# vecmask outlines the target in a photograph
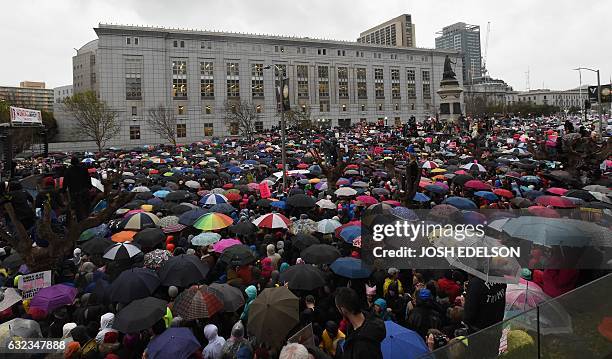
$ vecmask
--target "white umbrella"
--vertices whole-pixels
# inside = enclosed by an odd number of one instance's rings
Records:
[[[486,168],[483,166],[477,163],[471,163],[461,166],[461,168],[466,170],[469,171],[473,171],[486,172]]]
[[[317,223],[317,232],[325,234],[333,233],[337,228],[341,226],[340,222],[334,219],[323,219]]]
[[[352,188],[348,187],[344,187],[337,189],[334,193],[338,196],[353,196],[357,194],[357,191]]]
[[[326,209],[330,209],[333,210],[337,208],[337,206],[330,200],[326,199],[322,199],[318,201],[317,200],[316,204],[318,207]]]
[[[150,189],[148,187],[144,186],[136,186],[138,187],[134,187],[131,192],[141,193],[146,192],[150,192]]]
[[[190,180],[185,182],[185,186],[192,189],[198,189],[202,186],[196,181]]]
[[[103,192],[104,192],[104,187],[100,180],[97,179],[92,177],[91,179],[91,183],[94,187]]]
[[[118,243],[109,248],[103,256],[103,258],[111,260],[132,258],[142,251],[136,246],[128,242],[123,243]]]

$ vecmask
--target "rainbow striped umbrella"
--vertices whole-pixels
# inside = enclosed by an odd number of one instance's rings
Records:
[[[214,212],[205,214],[200,217],[194,222],[193,227],[205,231],[212,231],[225,228],[233,224],[233,219],[226,215],[219,213]]]

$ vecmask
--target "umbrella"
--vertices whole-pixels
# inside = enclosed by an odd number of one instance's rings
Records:
[[[198,189],[202,186],[196,181],[190,180],[185,182],[185,186],[192,189]]]
[[[435,162],[431,161],[425,161],[421,166],[421,168],[426,169],[434,169],[438,167],[438,166]]]
[[[411,209],[404,207],[398,206],[400,207],[395,207],[390,210],[390,213],[402,219],[411,221],[415,221],[419,219],[417,214]]]
[[[500,196],[506,198],[512,198],[514,197],[514,193],[511,191],[506,189],[498,188],[499,189],[494,189],[493,192],[495,195]]]
[[[175,298],[172,310],[174,315],[178,315],[185,320],[189,320],[205,318],[209,318],[219,312],[223,309],[223,303],[213,292],[209,291],[208,287],[204,285],[200,286],[192,286],[182,292]]]
[[[241,290],[228,284],[212,283],[207,289],[223,302],[223,312],[234,312],[236,311],[245,304],[245,300]]]
[[[533,216],[525,216],[509,219],[502,227],[503,231],[512,237],[547,246],[559,245],[573,247],[598,246],[612,246],[608,229],[590,222],[566,218],[549,218]]]
[[[161,285],[168,286],[187,287],[195,283],[202,282],[208,273],[209,269],[207,265],[202,262],[199,258],[194,255],[182,254],[178,256],[173,256],[163,263],[158,271],[158,275],[161,283]]]
[[[123,243],[117,243],[106,250],[103,256],[103,258],[111,260],[116,260],[132,258],[138,254],[143,252],[135,245],[128,242]]]
[[[510,203],[514,206],[518,208],[527,208],[533,205],[533,202],[530,200],[526,198],[520,197],[516,197],[511,199]]]
[[[226,215],[219,213],[209,213],[203,215],[199,218],[193,223],[193,227],[205,231],[212,231],[221,229],[225,228],[229,226],[233,223],[233,219]]]
[[[292,207],[297,208],[311,208],[315,206],[315,201],[312,197],[305,194],[296,194],[288,197],[286,201],[286,204]]]
[[[357,194],[357,191],[354,189],[350,187],[343,187],[338,189],[333,193],[338,196],[345,196],[343,197],[353,196]]]
[[[291,222],[286,217],[281,214],[275,213],[271,213],[260,216],[252,222],[252,223],[260,228],[283,228],[287,229]]]
[[[190,329],[182,327],[171,327],[153,338],[149,343],[146,350],[147,356],[148,359],[163,359],[167,358],[180,359],[184,359],[191,358],[193,353],[201,348],[200,344]]]
[[[547,189],[546,188],[546,192],[554,195],[561,196],[565,196],[568,191],[568,189],[557,187],[552,187]]]
[[[315,244],[301,251],[300,256],[306,263],[315,264],[329,264],[341,256],[339,251],[334,247],[330,245],[326,244]]]
[[[347,243],[352,243],[354,239],[361,236],[361,226],[350,226],[342,229],[339,233],[338,237],[342,239]]]
[[[107,238],[101,237],[96,237],[78,246],[82,249],[83,253],[84,252],[91,255],[102,255],[108,248],[114,244],[114,242]]]
[[[350,257],[343,257],[335,260],[330,266],[333,272],[340,276],[353,279],[362,278],[367,278],[372,274],[372,269],[369,267],[359,259]]]
[[[120,243],[132,241],[134,236],[138,233],[134,231],[122,231],[112,235],[111,240],[116,243]]]
[[[258,227],[248,221],[241,221],[236,224],[229,227],[227,228],[232,232],[241,235],[248,235],[257,232],[258,228]]]
[[[119,229],[136,230],[140,230],[146,228],[152,228],[157,226],[160,220],[156,215],[151,213],[145,212],[141,212],[133,214],[129,217],[125,218],[119,225]]]
[[[325,209],[335,210],[338,207],[330,200],[326,199],[322,199],[314,203],[319,207]]]
[[[150,189],[148,187],[142,186],[137,186],[132,189],[131,192],[140,193],[150,192]]]
[[[445,199],[442,203],[444,204],[448,204],[460,209],[467,210],[476,209],[478,208],[474,202],[467,198],[463,197],[462,197],[452,196],[454,197],[449,197]]]
[[[134,242],[145,248],[153,248],[157,246],[161,243],[166,239],[166,235],[161,229],[157,228],[148,228],[139,232],[135,235],[133,237]]]
[[[289,289],[294,290],[307,290],[307,291],[319,288],[325,285],[325,278],[321,270],[314,266],[307,264],[299,264],[297,265],[291,266],[280,274],[280,280],[288,284]]]
[[[583,187],[584,190],[591,192],[597,192],[608,195],[612,195],[612,189],[606,187],[601,185],[591,185]]]
[[[480,164],[473,162],[475,163],[471,163],[461,166],[461,168],[466,170],[470,172],[474,171],[475,172],[486,172],[486,168]]]
[[[48,314],[61,307],[64,306],[73,304],[79,289],[74,287],[62,284],[57,284],[39,290],[30,301],[30,309],[35,308],[41,309]]]
[[[487,191],[491,190],[491,186],[479,180],[470,180],[464,183],[464,188],[468,188],[481,191],[481,190],[486,191]]]
[[[360,181],[356,181],[351,184],[351,187],[364,188],[370,187],[369,186],[366,182]]]
[[[590,192],[585,190],[584,190],[575,189],[567,191],[564,195],[567,197],[579,198],[587,202],[596,201],[596,199],[594,195]]]
[[[426,190],[433,193],[440,194],[445,194],[449,192],[449,191],[447,188],[439,186],[440,185],[434,184],[428,184],[424,186],[425,190]]]
[[[140,299],[150,296],[160,284],[160,282],[156,272],[150,269],[142,268],[134,268],[121,272],[117,278],[111,283],[109,296],[112,302],[125,303],[129,303],[136,299]]]
[[[467,182],[474,179],[472,176],[465,174],[459,174],[452,179],[453,183],[460,185],[464,185]]]
[[[418,192],[414,194],[416,195],[411,199],[417,202],[428,202],[432,199],[425,194]],[[439,188],[441,187],[434,186],[430,186],[433,187]]]
[[[306,218],[304,219],[300,219],[295,221],[291,227],[290,231],[292,234],[305,233],[309,234],[317,231],[317,224],[318,223],[313,220]]]
[[[317,223],[317,232],[325,234],[333,233],[335,230],[341,226],[340,222],[334,219],[324,219],[318,222]]]
[[[302,250],[306,248],[311,245],[318,244],[320,243],[319,239],[310,234],[300,233],[298,234],[292,238],[292,242],[293,246],[300,250]]]
[[[138,299],[133,301],[116,314],[112,328],[124,333],[136,333],[151,327],[166,314],[166,307],[168,303],[166,301],[153,297],[147,297],[142,299]]]
[[[7,349],[8,341],[17,338],[43,338],[39,323],[33,320],[20,318],[16,318],[0,324],[0,345]]]
[[[221,253],[226,249],[232,246],[243,244],[237,239],[223,239],[218,242],[213,244],[213,251],[217,253]]]
[[[95,237],[105,237],[108,231],[108,225],[104,224],[101,225],[96,227],[90,228],[82,232],[80,236],[79,237],[78,242],[84,242],[94,238]]]
[[[144,255],[144,267],[155,270],[159,269],[163,263],[169,259],[172,255],[168,250],[162,249],[156,249],[150,252],[149,252]]]
[[[527,209],[527,211],[536,216],[551,218],[559,218],[561,217],[559,213],[553,209],[548,207],[538,206],[532,206]]]
[[[525,280],[521,278],[518,284],[507,284],[506,295],[506,311],[510,311],[517,310],[522,312],[535,307],[541,303],[548,301],[551,298],[543,292],[542,288],[533,282]]]
[[[195,246],[207,246],[213,244],[217,242],[221,239],[221,235],[217,233],[211,232],[203,232],[191,238],[191,244]]]
[[[166,201],[175,202],[180,202],[190,198],[190,193],[186,191],[173,191],[166,195],[165,199]]]
[[[235,211],[237,209],[228,203],[220,203],[222,204],[218,204],[214,205],[208,209],[209,212],[213,212],[225,214],[229,214]]]
[[[256,259],[254,255],[249,246],[241,244],[237,244],[239,245],[234,245],[223,250],[222,254],[219,259],[222,262],[229,264],[233,266],[240,266],[248,264],[254,262]]]
[[[248,332],[256,337],[263,342],[273,347],[281,345],[284,339],[292,328],[299,322],[299,300],[287,287],[265,288],[251,304],[248,313]]]
[[[430,212],[429,213],[430,216],[440,218],[447,218],[451,216],[460,210],[458,208],[448,204],[440,204],[435,206],[434,206]]]
[[[166,190],[158,190],[153,193],[154,196],[160,198],[166,198],[170,191]]]
[[[391,321],[385,321],[386,336],[381,345],[381,349],[384,359],[416,359],[430,352],[422,337],[416,332],[403,327]]]
[[[21,295],[13,288],[8,287],[4,287],[0,289],[0,298],[2,298],[0,301],[0,312],[4,311],[12,306],[22,300]]]
[[[217,204],[226,203],[228,202],[228,200],[224,195],[220,194],[210,194],[203,196],[201,200],[199,202],[200,205],[213,205]]]
[[[375,198],[371,196],[367,195],[363,195],[356,197],[356,200],[363,203],[367,206],[369,206],[374,205],[378,203],[378,200]]]
[[[535,202],[543,206],[551,206],[561,208],[575,208],[576,206],[572,201],[566,198],[562,197],[554,196],[543,195],[536,198]]]
[[[474,195],[485,199],[489,201],[495,201],[499,200],[499,198],[495,193],[487,191],[478,191],[474,193]]]
[[[196,221],[197,220],[205,214],[207,213],[206,211],[200,208],[195,208],[186,212],[185,212],[179,216],[178,223],[183,224],[181,225],[189,226],[193,225]]]

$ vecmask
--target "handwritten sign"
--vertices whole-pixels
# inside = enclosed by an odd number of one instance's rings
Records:
[[[265,182],[263,182],[259,184],[259,189],[261,198],[268,198],[271,196],[271,192],[267,182],[263,181]]]
[[[299,331],[293,336],[286,341],[289,343],[298,343],[307,346],[315,346],[314,335],[313,331],[312,324],[310,323]]]
[[[22,295],[23,299],[29,299],[33,297],[40,289],[45,288],[51,286],[51,271],[43,271],[29,274],[21,276],[18,282],[18,289],[22,290]]]

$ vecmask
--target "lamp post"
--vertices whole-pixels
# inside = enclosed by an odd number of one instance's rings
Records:
[[[600,73],[599,69],[596,70],[594,69],[582,67],[577,67],[579,68],[573,69],[579,71],[584,70],[586,70],[594,72],[597,74],[597,97],[598,105],[599,127],[599,132],[600,136],[603,136],[604,130],[604,126],[602,114],[601,90],[600,77]]]
[[[283,178],[282,187],[284,193],[287,186],[287,169],[286,146],[286,127],[284,115],[284,110],[282,101],[283,99],[283,92],[288,90],[288,85],[285,89],[284,82],[289,79],[286,79],[281,67],[273,65],[275,69],[278,73],[278,86],[276,90],[278,96],[277,101],[281,102],[280,110],[281,118],[281,149],[282,173],[282,180]],[[264,69],[271,69],[270,65],[264,67]],[[276,78],[275,81],[276,84]]]

